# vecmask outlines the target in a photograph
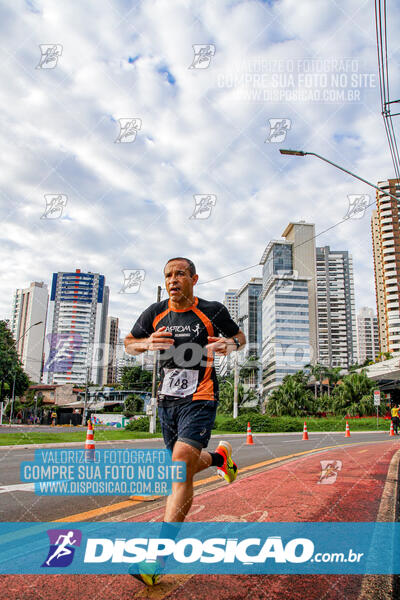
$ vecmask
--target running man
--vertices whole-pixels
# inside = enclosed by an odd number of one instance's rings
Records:
[[[78,541],[73,539],[73,535],[74,535],[73,531],[69,531],[68,534],[60,534],[56,542],[57,547],[54,553],[48,559],[45,564],[49,566],[51,561],[55,558],[60,558],[67,555],[71,554],[72,550],[67,547],[69,545],[73,545]]]
[[[229,442],[221,441],[214,452],[206,451],[215,419],[218,400],[218,384],[213,361],[213,354],[224,356],[243,347],[246,343],[246,339],[224,305],[215,301],[207,301],[194,296],[193,289],[199,278],[192,260],[179,257],[168,260],[164,270],[165,285],[170,299],[153,304],[142,313],[124,341],[126,352],[134,356],[148,350],[160,351],[160,383],[157,394],[159,416],[166,447],[172,451],[172,459],[186,462],[186,482],[173,482],[172,493],[167,499],[164,519],[165,523],[183,522],[191,506],[193,498],[193,478],[196,473],[211,466],[217,467],[217,473],[229,483],[237,478],[237,466],[231,458],[232,449]]]

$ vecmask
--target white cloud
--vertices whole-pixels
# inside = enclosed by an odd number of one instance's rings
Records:
[[[341,220],[347,210],[347,194],[375,192],[314,157],[292,158],[280,156],[279,146],[312,150],[375,182],[391,176],[393,172],[380,113],[378,87],[360,88],[360,102],[295,102],[237,98],[238,89],[228,84],[232,75],[249,75],[258,63],[264,70],[264,83],[249,81],[250,91],[272,92],[270,64],[282,65],[282,81],[290,74],[289,65],[305,59],[354,59],[359,73],[377,74],[373,6],[352,0],[341,6],[330,0],[316,6],[314,1],[267,3],[243,0],[148,2],[139,4],[115,1],[97,5],[43,1],[1,9],[3,46],[1,105],[2,202],[2,276],[1,315],[9,315],[13,291],[35,279],[50,283],[52,271],[80,268],[103,273],[111,290],[109,314],[120,317],[122,332],[126,332],[142,309],[154,299],[166,260],[173,255],[188,255],[197,263],[201,283],[258,262],[269,240],[279,238],[289,220],[303,219],[315,223],[317,234]],[[369,217],[370,209],[363,219],[349,221],[316,238],[318,244],[349,250],[354,258],[358,305],[375,305]],[[258,268],[197,288],[203,297],[222,299],[224,291],[261,272]],[[64,193],[69,197],[63,221],[41,221],[45,193]],[[214,193],[218,200],[208,221],[189,220],[197,193]],[[56,69],[35,69],[40,57],[39,44],[52,42],[64,46]],[[208,69],[189,69],[193,56],[192,44],[215,43],[216,53]],[[266,143],[268,118],[290,118],[292,125],[283,144]],[[119,294],[123,281],[122,269],[144,268],[147,275],[138,294]],[[119,131],[118,118],[141,118],[142,125],[133,144],[114,144]],[[400,11],[390,8],[393,26],[399,23]],[[344,91],[351,88],[348,78]]]

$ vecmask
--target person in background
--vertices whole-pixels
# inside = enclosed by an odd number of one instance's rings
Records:
[[[398,404],[396,406],[396,404],[392,407],[391,412],[391,418],[395,435],[398,435],[399,415],[399,408],[400,408]]]

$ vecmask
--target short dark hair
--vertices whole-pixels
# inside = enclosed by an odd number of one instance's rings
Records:
[[[165,266],[171,262],[177,260],[183,260],[187,262],[188,264],[190,275],[193,277],[196,273],[196,268],[194,264],[190,259],[183,257],[175,257],[168,260]]]

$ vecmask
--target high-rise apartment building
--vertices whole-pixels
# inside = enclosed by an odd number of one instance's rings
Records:
[[[21,289],[17,289],[14,296],[10,326],[14,338],[16,342],[17,351],[25,371],[33,382],[39,383],[41,378],[41,374],[43,363],[43,353],[47,311],[48,303],[48,287],[42,282],[32,282],[29,288]],[[31,326],[41,321],[41,323],[33,327]]]
[[[245,347],[241,352],[245,357],[250,356],[259,356],[261,348],[261,322],[262,314],[260,296],[262,289],[262,278],[258,277],[253,277],[247,282],[237,291],[238,307],[237,318],[238,316],[238,325],[245,335],[247,343]]]
[[[247,282],[243,284],[237,293],[238,301],[238,324],[241,330],[246,336],[246,345],[243,349],[239,351],[237,357],[239,366],[252,366],[255,368],[248,371],[249,375],[244,382],[252,387],[261,386],[262,376],[262,370],[260,366],[261,353],[262,319],[262,305],[261,296],[263,279],[259,277],[253,277]],[[257,363],[247,360],[251,357],[257,357]]]
[[[237,289],[230,289],[225,292],[225,295],[223,303],[227,308],[233,320],[236,322],[238,321],[238,304]]]
[[[332,251],[329,246],[316,248],[317,290],[318,323],[319,335],[319,362],[329,367],[339,366],[348,367],[356,362],[357,358],[356,338],[357,340],[355,309],[353,268],[351,255],[346,251]]]
[[[109,290],[105,283],[105,279],[103,275],[96,273],[82,273],[79,268],[74,272],[58,272],[53,275],[47,322],[46,349],[46,358],[44,368],[44,382],[61,384],[68,383],[84,384],[87,380],[96,384],[101,384],[103,379],[104,357],[103,353],[104,347],[109,296]]]
[[[103,381],[103,385],[110,384],[116,382],[117,374],[117,347],[119,339],[119,331],[118,327],[119,323],[119,319],[108,315],[106,323],[104,357]]]
[[[363,364],[367,360],[374,361],[378,356],[380,350],[379,347],[379,339],[378,320],[374,313],[373,309],[366,307],[362,307],[357,315],[357,328],[358,350],[358,360],[359,364]]]
[[[400,307],[399,303],[400,293],[400,235],[399,214],[400,192],[400,179],[390,179],[377,184],[381,191],[377,191],[376,196],[377,210],[373,211],[371,221],[375,279],[375,284],[380,347],[381,352],[400,352]],[[388,195],[388,193],[398,198],[397,201]]]
[[[282,234],[285,239],[270,242],[265,250],[261,260],[263,267],[262,312],[262,340],[263,392],[266,396],[280,383],[285,375],[294,373],[317,358],[318,349],[316,291],[316,265],[314,224],[298,223],[290,223]]]

